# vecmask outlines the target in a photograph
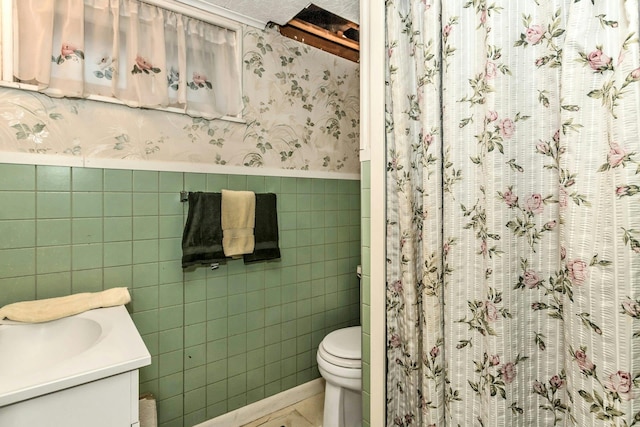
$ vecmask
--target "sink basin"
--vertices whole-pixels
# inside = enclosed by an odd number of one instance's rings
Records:
[[[23,375],[28,372],[44,369],[57,364],[69,358],[82,353],[93,346],[100,337],[102,332],[100,324],[94,320],[80,317],[70,317],[53,322],[34,324],[19,325],[0,328],[0,348],[12,350],[0,353],[0,375],[4,378]]]
[[[151,358],[124,305],[92,310],[73,316],[45,323],[31,324],[0,324],[0,384],[0,407],[42,395],[139,368],[150,364]]]

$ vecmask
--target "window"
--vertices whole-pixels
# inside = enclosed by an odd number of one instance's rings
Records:
[[[157,0],[153,3],[133,0],[1,0],[2,4],[2,81],[4,85],[38,91],[53,97],[75,97],[122,103],[134,107],[152,108],[185,113],[195,117],[239,119],[242,108],[241,25],[178,3]]]

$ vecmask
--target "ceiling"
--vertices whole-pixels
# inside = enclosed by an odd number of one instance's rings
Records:
[[[359,0],[179,0],[177,1],[207,10],[224,9],[230,12],[229,17],[239,22],[263,28],[269,22],[273,22],[279,25],[284,25],[302,10],[312,3],[332,13],[355,23],[359,23]]]

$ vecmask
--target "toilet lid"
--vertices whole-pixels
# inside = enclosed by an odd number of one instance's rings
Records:
[[[361,326],[338,329],[330,333],[323,339],[321,345],[326,352],[338,358],[347,359],[360,360],[362,355],[361,342]]]

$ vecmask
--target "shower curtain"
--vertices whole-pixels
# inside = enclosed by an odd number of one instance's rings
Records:
[[[638,37],[639,0],[386,0],[387,280],[387,426],[640,426],[640,67]]]

